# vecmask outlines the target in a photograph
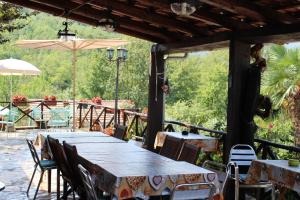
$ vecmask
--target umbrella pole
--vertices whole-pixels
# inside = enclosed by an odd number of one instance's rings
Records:
[[[73,50],[72,52],[73,56],[72,60],[73,68],[73,120],[72,131],[74,132],[76,128],[76,91],[75,86],[76,88],[76,50]],[[75,42],[74,45],[75,47]]]
[[[11,121],[12,117],[11,115],[12,109],[12,100],[13,102],[12,95],[12,75],[10,75],[10,106],[9,113],[9,117],[8,121]]]

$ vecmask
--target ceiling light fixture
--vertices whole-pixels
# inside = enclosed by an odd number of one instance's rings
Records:
[[[116,22],[111,18],[104,18],[100,20],[99,21],[99,26],[105,27],[104,28],[107,32],[111,32],[115,31],[116,27]]]
[[[63,23],[63,27],[64,26],[66,27],[62,30],[59,30],[57,34],[58,38],[62,40],[67,41],[74,40],[76,38],[76,34],[69,31],[68,26],[69,26],[69,22],[68,21],[64,21]]]
[[[171,10],[176,14],[180,16],[188,16],[192,14],[196,11],[196,1],[194,0],[172,0],[170,6],[171,6]]]

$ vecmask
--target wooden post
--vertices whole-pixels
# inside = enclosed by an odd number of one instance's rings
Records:
[[[149,74],[149,89],[148,104],[147,133],[145,137],[145,145],[148,150],[154,150],[154,145],[155,139],[157,132],[163,130],[164,112],[164,94],[161,87],[164,81],[164,71],[165,67],[164,54],[164,50],[162,45],[156,44],[152,46],[151,53],[151,68]]]
[[[252,144],[254,135],[249,134],[244,134],[250,132],[243,129],[243,101],[244,103],[247,75],[248,70],[250,67],[250,44],[241,41],[235,40],[231,40],[230,43],[229,67],[228,88],[228,96],[227,119],[227,135],[225,139],[224,154],[224,163],[227,163],[230,150],[232,146],[239,143],[243,143]]]
[[[94,105],[91,105],[90,110],[90,126],[89,130],[92,131],[93,125],[93,115]]]
[[[82,110],[83,106],[82,103],[79,103],[79,128],[82,128]]]
[[[249,134],[249,131],[244,130],[243,123],[243,118],[244,112],[243,106],[245,98],[247,91],[245,91],[247,87],[246,83],[247,81],[247,73],[250,66],[250,44],[241,41],[235,40],[230,40],[229,63],[228,90],[227,122],[227,134],[225,138],[223,157],[224,163],[228,163],[230,149],[233,145],[241,143],[245,144],[250,144],[253,140],[254,136]],[[228,190],[224,194],[225,199],[234,199],[234,181],[229,181]],[[243,197],[243,193],[240,193],[240,196]]]

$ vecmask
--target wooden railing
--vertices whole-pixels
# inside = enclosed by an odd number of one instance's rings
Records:
[[[137,112],[128,110],[119,110],[119,114],[122,112],[120,119],[121,119],[120,123],[128,126],[128,132],[131,137],[138,139],[142,139],[145,134],[147,127],[147,114]],[[274,150],[279,150],[277,149],[288,151],[296,155],[300,153],[300,147],[291,146],[280,144],[257,138],[255,138],[255,142],[256,146],[255,149],[257,154],[263,159],[278,159],[278,156]],[[177,131],[181,131],[183,129],[187,130],[193,133],[200,133],[214,137],[218,138],[220,147],[221,150],[226,136],[226,132],[222,131],[209,129],[201,126],[198,126],[176,121],[166,120],[164,131],[176,131],[176,125],[178,127]],[[113,112],[112,108],[100,106],[93,105],[88,108],[88,112],[80,119],[87,120],[89,113],[90,117],[89,121],[91,122],[91,119],[95,119],[93,123],[92,122],[90,126],[90,130],[92,130],[95,124],[101,124],[101,128],[105,128],[111,125],[113,118]],[[94,109],[97,107],[99,113],[97,118],[93,118],[92,109]]]
[[[79,102],[78,105],[77,109],[79,110],[79,123],[78,127],[80,128],[87,127],[91,131],[95,130],[97,131],[101,131],[106,128],[112,125],[112,124],[114,120],[114,109],[113,107],[105,106],[93,103]],[[133,112],[135,113],[139,109],[125,109],[119,108],[117,114],[118,112],[118,123],[121,124],[127,125],[128,121],[130,117],[128,113]]]
[[[37,124],[40,123],[40,120],[47,119],[51,118],[50,117],[49,111],[54,107],[52,106],[59,107],[63,107],[67,104],[69,105],[70,103],[66,101],[58,101],[52,102],[54,101],[34,100],[28,100],[30,101],[22,102],[13,102],[11,107],[17,109],[18,115],[19,116],[15,116],[14,117],[13,121],[17,129],[37,128]],[[10,107],[10,102],[2,101],[4,102],[0,102],[0,105],[4,107],[0,110],[1,112],[5,109],[9,109]],[[40,110],[39,116],[38,118],[33,116],[32,114],[35,108]],[[27,123],[28,120],[34,123],[32,126]],[[23,121],[27,119],[29,119],[25,122]],[[17,114],[13,113],[13,115]]]
[[[300,152],[300,148],[298,147],[281,144],[257,138],[255,138],[254,141],[256,145],[255,144],[255,149],[257,156],[258,154],[261,159],[281,159],[274,150],[281,150],[290,152],[292,157],[298,156]],[[205,128],[200,126],[196,126],[180,122],[174,121],[165,121],[166,126],[165,129],[167,131],[176,131],[173,125],[177,126],[182,127],[189,129],[190,132],[197,133],[201,132],[202,133],[219,138],[220,143],[218,144],[222,145],[226,136],[226,132],[222,131],[214,130]]]

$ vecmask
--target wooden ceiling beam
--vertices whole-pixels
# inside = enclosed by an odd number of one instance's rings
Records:
[[[82,4],[75,3],[68,1],[65,0],[62,4],[60,0],[40,0],[39,1],[48,6],[50,6],[64,10],[65,9],[70,10],[74,10],[67,15],[69,15],[72,13],[91,18],[98,21],[103,18],[107,17],[107,13],[102,13],[104,12],[91,7],[90,5],[80,6]],[[130,29],[130,28],[136,31],[136,32],[140,32],[146,34],[150,34],[155,36],[161,40],[168,41],[178,39],[180,38],[174,33],[166,31],[163,32],[161,29],[157,28],[154,27],[141,22],[137,22],[131,21],[127,19],[124,19],[118,16],[117,17],[112,15],[112,17],[116,18],[117,23],[122,26]],[[75,8],[77,9],[72,9]]]
[[[208,4],[212,6],[232,12],[241,15],[246,16],[254,20],[262,22],[266,22],[273,23],[277,21],[287,24],[289,24],[295,21],[295,19],[287,14],[281,13],[266,6],[262,7],[255,4],[249,1],[241,0],[225,0],[227,1],[221,0],[200,0],[200,2]]]
[[[249,29],[254,26],[252,26],[246,23],[236,20],[226,17],[227,16],[218,15],[209,12],[203,8],[198,8],[195,13],[194,13],[190,16],[198,18],[201,21],[212,24],[219,25],[231,30],[244,29]],[[171,11],[170,6],[170,1],[168,0],[136,0],[139,2],[144,5],[145,5],[157,8],[155,9],[160,9],[164,11]]]
[[[59,0],[31,0],[31,1],[55,8],[60,9],[67,12],[68,13],[64,13],[64,11],[61,16],[62,16],[66,17],[72,13],[77,13],[85,15],[87,14],[89,16],[96,15],[100,18],[101,17],[102,18],[106,16],[103,14],[100,16],[99,11],[91,8],[88,4],[87,6],[86,3],[80,4],[74,3],[70,1],[66,0],[63,1]],[[81,12],[79,11],[77,10],[81,10]],[[91,2],[91,0],[90,1],[87,2]]]
[[[42,4],[36,3],[36,2],[20,0],[4,0],[7,2],[14,4],[43,12],[54,15],[55,16],[59,16],[61,15],[63,10]],[[155,42],[164,42],[166,41],[162,39],[155,36],[145,34],[132,31],[129,30],[121,27],[117,27],[116,32],[122,33],[136,37],[141,39],[150,41]],[[86,17],[76,14],[72,13],[69,15],[69,19],[70,19],[83,23],[94,26],[98,26],[98,20],[96,20]]]
[[[251,44],[260,43],[271,43],[282,44],[290,42],[300,41],[300,24],[294,24],[292,25],[280,25],[272,27],[256,28],[258,29],[252,30],[241,31],[235,32],[219,33],[209,37],[195,38],[181,42],[173,42],[175,43],[164,44],[168,52],[187,52],[203,50],[210,50],[218,48],[227,47],[228,41],[232,39],[236,39],[241,40],[247,42]]]
[[[162,43],[166,42],[164,40],[153,35],[146,34],[142,33],[129,29],[128,29],[124,27],[119,27],[118,26],[117,31],[120,33],[131,36],[145,40],[150,41],[156,43]]]
[[[188,23],[179,20],[168,18],[170,17],[151,12],[128,5],[125,3],[123,3],[115,1],[110,1],[94,0],[90,5],[100,6],[101,7],[106,8],[110,8],[114,11],[121,13],[126,16],[135,18],[164,27],[165,28],[174,29],[191,36],[207,35],[211,35],[214,33],[209,30],[205,28],[197,29],[196,27],[192,26]],[[80,3],[83,1],[81,0],[72,0],[75,2]]]

